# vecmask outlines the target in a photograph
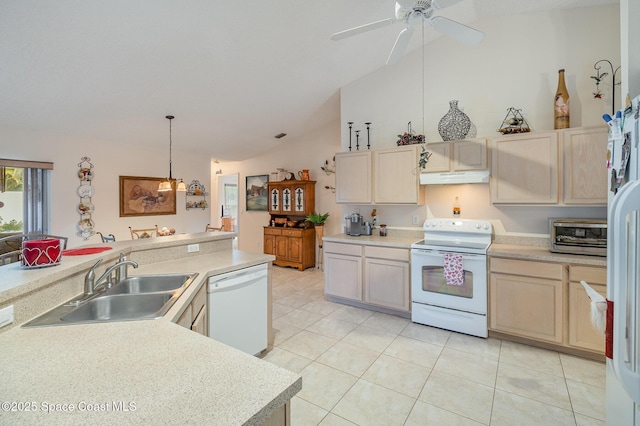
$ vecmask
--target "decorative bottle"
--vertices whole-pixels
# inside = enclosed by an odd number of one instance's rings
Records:
[[[453,216],[456,217],[460,217],[461,213],[461,209],[459,199],[460,198],[456,197],[455,198],[453,206]]]
[[[570,117],[569,98],[569,94],[565,84],[565,80],[564,76],[565,70],[560,68],[558,79],[558,85],[554,99],[554,129],[562,129],[570,127]]]

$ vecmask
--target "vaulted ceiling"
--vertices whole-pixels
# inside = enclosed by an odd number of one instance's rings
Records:
[[[112,0],[107,2],[95,0],[3,0],[0,4],[0,128],[18,128],[103,141],[121,141],[165,148],[169,136],[166,115],[173,114],[173,138],[175,146],[203,153],[220,160],[242,160],[281,143],[273,136],[284,131],[288,139],[304,137],[304,133],[339,120],[339,88],[382,66],[403,24],[396,24],[338,42],[330,40],[331,33],[393,16],[394,0],[256,0],[223,2],[219,0]],[[619,0],[466,0],[436,13],[472,26],[479,18],[563,8],[611,4]],[[421,41],[415,37],[408,50],[419,48]],[[439,34],[428,28],[428,42]]]

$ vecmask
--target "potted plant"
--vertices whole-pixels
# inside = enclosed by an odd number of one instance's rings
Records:
[[[324,224],[329,216],[329,212],[321,214],[314,212],[306,217],[306,221],[311,223],[314,225],[320,248],[322,245],[322,241]]]

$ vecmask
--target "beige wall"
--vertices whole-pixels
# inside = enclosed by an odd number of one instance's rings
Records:
[[[384,67],[341,89],[341,146],[345,151],[349,140],[347,121],[354,121],[354,128],[364,129],[364,122],[372,122],[372,144],[376,149],[395,146],[398,135],[406,130],[407,122],[411,121],[414,132],[426,134],[427,141],[441,141],[437,128],[440,118],[449,110],[449,100],[457,99],[476,127],[478,137],[496,136],[508,107],[521,108],[534,131],[553,129],[552,99],[557,85],[557,70],[565,67],[571,100],[571,127],[601,125],[603,112],[611,112],[610,95],[603,100],[593,99],[594,83],[590,76],[594,74],[593,63],[604,58],[620,65],[620,17],[618,4],[604,7],[580,8],[541,14],[482,19],[471,24],[487,35],[481,44],[470,48],[444,36],[422,49],[408,53],[398,64]],[[412,216],[417,215],[421,223],[426,217],[448,217],[455,196],[460,196],[464,217],[495,220],[509,232],[547,234],[546,217],[606,217],[606,208],[493,207],[489,201],[489,184],[472,185],[432,186],[424,188],[428,205],[420,207],[382,206],[378,208],[380,223],[398,226],[412,226]],[[343,214],[352,212],[357,206],[344,206]],[[422,86],[423,52],[424,56],[424,104]],[[370,206],[360,208],[362,215],[368,214]],[[421,35],[417,30],[413,37]]]

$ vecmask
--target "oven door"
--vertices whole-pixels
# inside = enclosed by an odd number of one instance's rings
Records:
[[[426,304],[486,315],[487,311],[487,272],[486,255],[482,254],[456,253],[462,257],[463,275],[464,279],[462,285],[453,285],[447,284],[444,274],[445,253],[454,253],[442,249],[421,249],[413,248],[411,252],[411,274],[412,299],[414,303]]]

